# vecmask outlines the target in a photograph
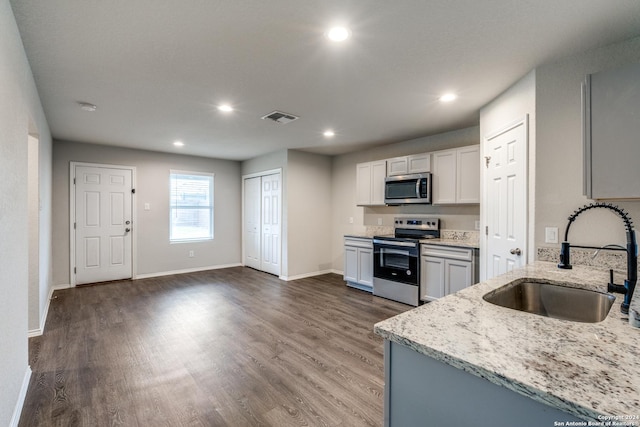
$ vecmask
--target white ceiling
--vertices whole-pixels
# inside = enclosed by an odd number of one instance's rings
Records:
[[[636,0],[137,0],[11,0],[53,138],[230,159],[243,160],[287,147],[329,154],[343,153],[370,146],[400,141],[477,124],[479,109],[533,68],[551,60],[640,35],[640,1]],[[328,26],[339,23],[348,25],[353,36],[341,45],[329,42],[323,35]],[[275,109],[301,116],[299,120],[283,125],[259,119]],[[445,91],[457,91],[460,99],[447,105],[436,100]],[[78,100],[97,104],[97,111],[90,113],[80,110]],[[231,103],[237,110],[225,115],[215,108],[221,102]],[[336,136],[328,140],[321,135],[327,127],[335,130]],[[178,149],[171,144],[177,138],[186,144]]]

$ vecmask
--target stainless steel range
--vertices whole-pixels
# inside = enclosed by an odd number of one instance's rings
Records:
[[[374,252],[374,267],[373,294],[379,296],[414,306],[419,306],[420,262],[420,239],[440,238],[440,222],[438,218],[423,218],[394,218],[394,236],[374,236],[373,240]]]

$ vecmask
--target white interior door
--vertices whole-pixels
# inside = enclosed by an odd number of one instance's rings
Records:
[[[256,177],[244,179],[244,265],[250,267],[257,269],[261,269],[261,177]]]
[[[281,173],[266,175],[261,177],[262,185],[261,198],[262,196],[262,219],[261,223],[262,241],[262,251],[261,270],[276,275],[280,275],[281,271],[281,203]]]
[[[484,252],[485,280],[496,276],[526,264],[527,234],[527,139],[528,131],[526,118],[486,138],[484,146],[485,174],[485,190],[483,203],[486,209],[485,234],[486,243]]]
[[[115,168],[75,165],[75,207],[74,211],[75,239],[75,284],[81,284],[132,278],[132,273],[132,170]]]

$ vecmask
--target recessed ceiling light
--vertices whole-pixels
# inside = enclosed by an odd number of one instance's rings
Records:
[[[453,93],[448,93],[443,95],[438,99],[442,102],[450,102],[455,100],[456,98],[457,100],[457,95]]]
[[[184,146],[184,143],[180,141],[177,141],[173,142],[173,145],[177,147],[181,147]]]
[[[234,110],[233,107],[227,104],[223,104],[218,106],[218,110],[222,111],[223,112],[231,112]]]
[[[326,137],[329,138],[335,136],[335,132],[331,130],[327,130],[322,134]]]
[[[347,28],[339,26],[331,28],[327,31],[326,36],[332,41],[337,42],[341,42],[345,40],[350,37],[350,32]]]
[[[78,102],[78,103],[80,107],[83,111],[94,112],[96,111],[97,107],[96,105],[86,102]]]

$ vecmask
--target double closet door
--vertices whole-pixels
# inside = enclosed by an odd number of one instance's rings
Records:
[[[243,231],[244,265],[279,276],[281,272],[281,231],[282,223],[281,219],[282,203],[281,172],[260,176],[256,176],[244,179],[244,218]]]

